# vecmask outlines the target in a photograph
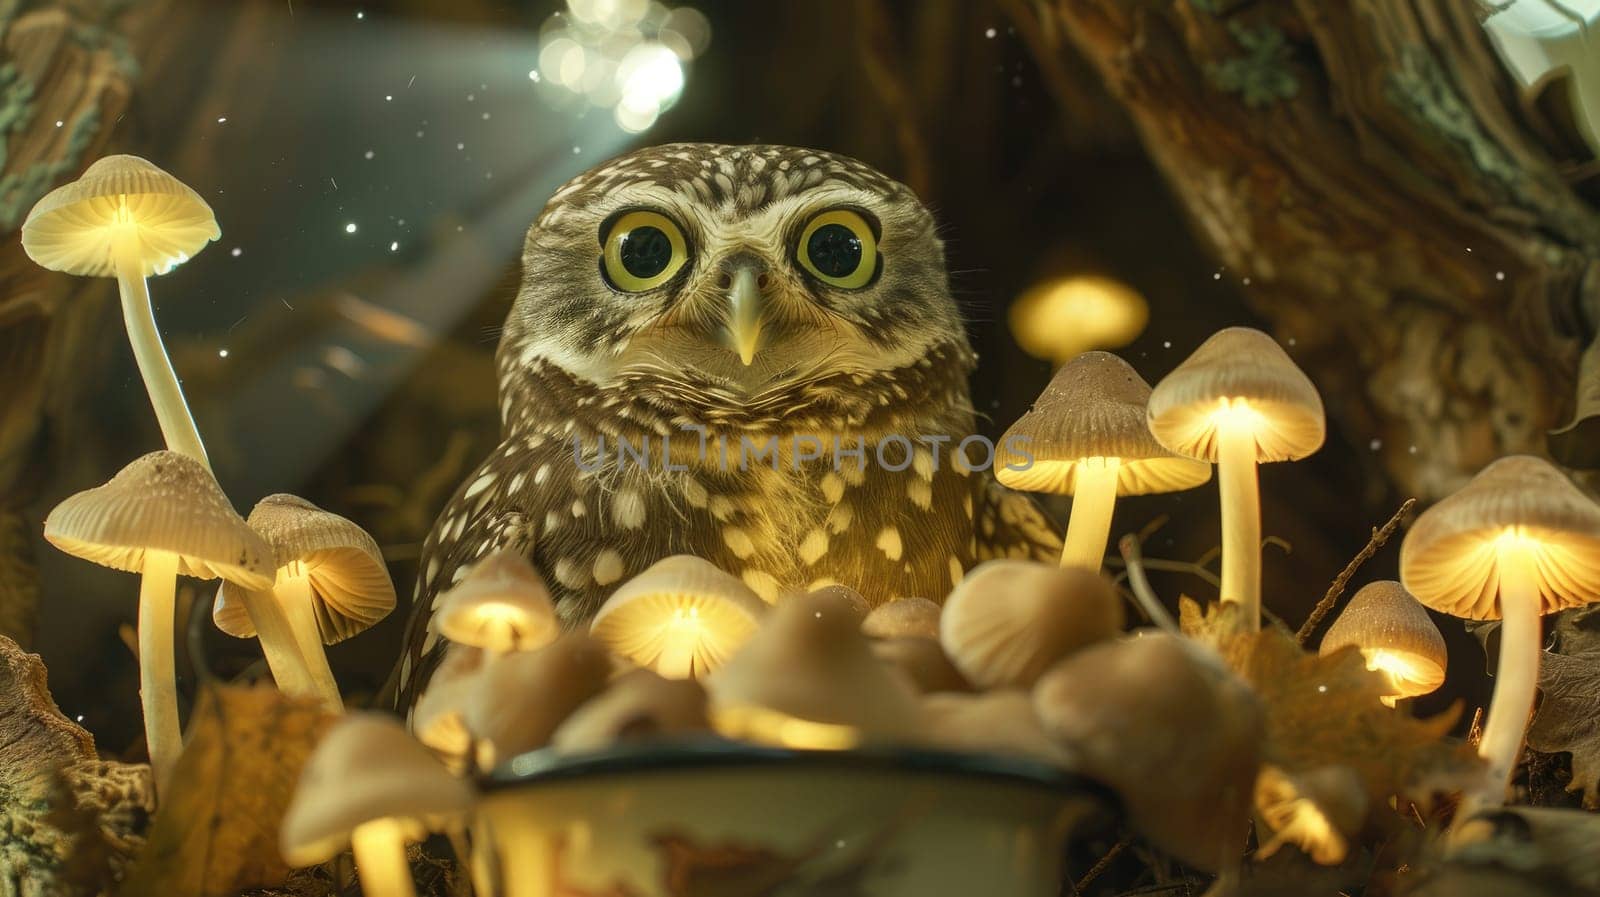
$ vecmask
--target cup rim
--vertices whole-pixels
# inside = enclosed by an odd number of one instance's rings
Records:
[[[792,749],[703,737],[688,739],[638,741],[580,754],[564,754],[545,748],[515,756],[485,776],[479,787],[486,793],[551,783],[635,774],[664,773],[689,770],[759,768],[824,768],[887,772],[1009,784],[1077,796],[1089,796],[1115,807],[1117,798],[1107,786],[1086,776],[1024,757],[986,753],[968,753],[907,746],[865,746],[844,750]]]

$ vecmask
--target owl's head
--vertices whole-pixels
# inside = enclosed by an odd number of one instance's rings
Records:
[[[777,146],[674,144],[639,150],[580,175],[557,192],[526,237],[521,290],[508,318],[499,354],[502,377],[512,377],[534,365],[551,365],[602,388],[624,383],[635,392],[659,388],[663,402],[699,386],[734,399],[838,374],[863,375],[904,367],[945,348],[965,357],[965,332],[948,288],[943,252],[931,215],[909,189],[859,161],[823,152]]]

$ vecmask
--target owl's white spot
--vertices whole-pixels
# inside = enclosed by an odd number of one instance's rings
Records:
[[[451,572],[450,583],[453,585],[461,581],[467,574],[470,568],[466,565],[459,565]]]
[[[917,474],[924,480],[931,481],[935,471],[933,454],[924,448],[917,448],[913,456],[913,467]]]
[[[929,483],[921,481],[912,481],[907,484],[907,494],[912,503],[924,510],[931,510],[932,502],[932,489]]]
[[[586,584],[588,580],[588,574],[568,558],[562,558],[557,561],[554,567],[554,576],[557,581],[568,588],[578,588]]]
[[[967,494],[963,499],[963,507],[966,515],[970,520],[973,516],[974,511],[972,498],[970,494]]]
[[[839,471],[846,483],[852,487],[860,487],[865,481],[865,462],[853,464],[842,464]]]
[[[777,599],[780,589],[780,584],[774,576],[763,571],[752,569],[746,569],[741,575],[742,580],[765,601],[773,604]]]
[[[562,516],[558,512],[552,511],[545,514],[544,527],[545,532],[552,532],[559,528],[563,522]]]
[[[492,485],[496,480],[498,475],[493,472],[489,472],[482,475],[475,480],[469,485],[464,494],[464,498],[471,498],[481,493]]]
[[[964,573],[963,566],[957,556],[951,555],[948,562],[952,586],[958,585],[962,580]]]
[[[620,579],[624,572],[623,561],[619,553],[613,550],[607,549],[599,552],[596,557],[593,566],[593,578],[598,585],[607,585]]]
[[[726,521],[731,517],[734,511],[733,502],[726,496],[718,495],[709,497],[708,507],[714,517],[720,521]]]
[[[891,561],[899,561],[903,552],[903,543],[898,529],[893,526],[886,526],[878,533],[875,545]]]
[[[821,489],[826,500],[831,504],[837,504],[842,498],[845,486],[843,480],[838,474],[831,472],[824,475],[820,482]]]
[[[981,529],[986,537],[993,537],[996,527],[994,518],[985,516],[981,522]]]
[[[611,516],[617,524],[629,529],[636,529],[643,525],[646,517],[646,505],[643,497],[638,491],[630,489],[618,490],[614,497],[611,508]]]
[[[813,529],[806,536],[799,546],[798,553],[804,564],[813,565],[827,552],[829,545],[829,536],[827,532],[821,529]]]
[[[841,585],[838,581],[830,577],[821,577],[811,582],[807,587],[807,591],[816,591],[830,586]]]
[[[693,508],[706,508],[708,500],[708,493],[704,486],[694,477],[685,475],[682,480],[681,489],[686,500]]]
[[[543,464],[538,467],[534,473],[533,480],[536,485],[542,485],[548,477],[550,472],[550,464]]]
[[[970,475],[971,471],[970,463],[962,452],[958,451],[952,451],[951,456],[951,466],[959,476],[966,477]]]
[[[423,583],[431,582],[437,575],[439,571],[439,563],[437,557],[429,559],[423,578]]]
[[[853,507],[847,503],[840,503],[833,508],[826,519],[826,526],[835,534],[842,534],[850,525],[853,519]]]
[[[724,542],[738,559],[747,559],[755,553],[755,545],[749,534],[740,527],[725,527],[722,532]]]
[[[507,490],[508,494],[515,494],[520,491],[527,480],[527,474],[525,472],[514,475],[508,483]]]
[[[585,503],[580,499],[576,499],[572,502],[571,509],[571,515],[576,518],[584,516],[588,512]]]

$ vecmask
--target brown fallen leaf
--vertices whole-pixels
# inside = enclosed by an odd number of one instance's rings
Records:
[[[1529,748],[1545,753],[1570,753],[1572,778],[1567,790],[1583,792],[1583,806],[1588,809],[1600,809],[1600,609],[1585,609],[1561,613],[1552,627],[1555,650],[1543,654],[1539,680],[1541,700],[1527,737]]]
[[[1367,669],[1359,652],[1352,647],[1323,657],[1303,650],[1288,632],[1273,627],[1254,633],[1244,632],[1233,605],[1214,605],[1202,611],[1197,603],[1186,598],[1179,604],[1183,629],[1190,637],[1214,647],[1260,696],[1266,708],[1266,738],[1262,760],[1292,772],[1306,772],[1320,767],[1345,766],[1358,773],[1375,807],[1385,804],[1390,796],[1399,795],[1424,804],[1433,793],[1452,791],[1468,781],[1480,763],[1466,744],[1446,737],[1457,719],[1459,708],[1423,721],[1383,706],[1379,699],[1385,686],[1380,675]]]
[[[226,897],[245,889],[276,887],[287,881],[290,871],[278,851],[278,827],[306,758],[333,718],[322,711],[316,701],[285,696],[270,686],[220,687],[202,693],[187,734],[187,743],[174,771],[172,793],[165,796],[149,832],[147,847],[120,890],[119,897]]]
[[[103,892],[142,842],[141,834],[150,804],[147,767],[98,761],[92,735],[61,715],[48,690],[45,668],[39,657],[22,651],[13,641],[0,635],[0,894],[32,897],[86,897]]]

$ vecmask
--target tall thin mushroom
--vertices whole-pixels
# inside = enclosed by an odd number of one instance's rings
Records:
[[[1503,619],[1501,644],[1493,694],[1478,753],[1489,765],[1481,786],[1468,792],[1459,818],[1466,819],[1479,809],[1500,805],[1519,757],[1536,690],[1542,645],[1540,617],[1544,614],[1600,601],[1600,507],[1548,462],[1528,455],[1503,457],[1484,468],[1467,485],[1421,514],[1400,547],[1401,582],[1423,604],[1440,612],[1467,619]]]
[[[55,507],[46,518],[43,536],[60,550],[100,565],[142,574],[138,618],[140,689],[149,752],[158,792],[163,794],[182,744],[176,694],[173,637],[176,576],[181,574],[203,579],[222,578],[243,588],[262,589],[272,584],[273,555],[270,547],[239,517],[205,466],[191,456],[169,451],[148,454],[129,464],[104,485],[74,494]]]
[[[1313,384],[1269,335],[1250,328],[1231,327],[1214,334],[1152,390],[1148,405],[1149,428],[1158,442],[1175,453],[1217,464],[1221,507],[1222,547],[1221,601],[1241,604],[1248,627],[1259,628],[1261,538],[1258,463],[1300,459],[1320,449],[1326,433],[1323,403]]]
[[[1014,489],[1074,496],[1060,566],[1101,569],[1117,496],[1173,492],[1197,487],[1211,478],[1210,464],[1171,452],[1152,437],[1147,420],[1147,404],[1152,390],[1133,368],[1111,352],[1085,352],[1061,367],[1030,409],[1008,429],[996,451],[995,476],[1002,484]]]
[[[248,523],[273,549],[277,559],[276,578],[270,589],[243,593],[237,602],[232,601],[229,586],[224,585],[213,613],[214,622],[225,632],[242,638],[260,634],[265,654],[269,641],[281,641],[285,627],[294,643],[277,649],[276,654],[298,658],[312,693],[332,712],[342,711],[342,699],[322,646],[335,644],[368,629],[391,612],[396,603],[396,593],[376,543],[364,530],[349,520],[292,495],[278,494],[264,497],[251,512]]]
[[[148,161],[132,155],[112,155],[94,162],[79,179],[49,192],[35,204],[22,226],[22,244],[29,257],[46,269],[82,276],[117,278],[125,323],[132,349],[168,448],[189,456],[209,467],[206,452],[157,329],[146,278],[171,271],[221,235],[212,211],[198,193]]]

